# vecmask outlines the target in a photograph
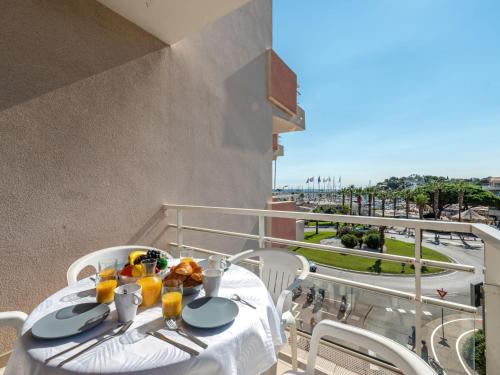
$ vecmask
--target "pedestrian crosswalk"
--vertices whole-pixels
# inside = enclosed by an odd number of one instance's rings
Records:
[[[395,308],[395,310],[393,308],[389,307],[385,307],[385,310],[388,312],[395,312],[396,309],[400,314],[412,313],[410,314],[415,315],[417,311],[413,310],[409,310],[408,313],[405,309],[401,308]],[[427,316],[432,316],[432,313],[428,311],[423,311],[423,314]]]

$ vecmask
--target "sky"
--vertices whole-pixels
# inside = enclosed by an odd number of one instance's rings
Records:
[[[500,1],[494,0],[273,0],[273,48],[297,75],[300,88],[299,104],[306,111],[306,131],[282,134],[280,140],[286,154],[277,160],[277,187],[305,185],[307,177],[342,176],[342,184],[369,185],[391,176],[406,176],[413,173],[459,177],[482,177],[500,174]]]

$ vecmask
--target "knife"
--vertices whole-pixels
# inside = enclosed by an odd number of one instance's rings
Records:
[[[199,355],[199,352],[189,347],[179,343],[168,337],[158,332],[150,331],[151,332],[147,332],[147,334],[164,341],[186,352],[192,356],[196,356]]]
[[[54,355],[44,360],[45,365],[53,359],[59,356],[75,349],[99,337],[103,337],[112,333],[118,328],[120,328],[123,324],[124,323],[119,323],[118,325],[113,327],[106,331],[88,339],[67,349],[57,353]]]
[[[123,334],[132,325],[133,321],[131,320],[129,321],[123,325],[121,327],[118,331],[110,335],[99,340],[93,344],[80,351],[68,358],[60,362],[57,366],[57,367],[61,367],[65,364],[77,357],[102,343],[119,336]]]

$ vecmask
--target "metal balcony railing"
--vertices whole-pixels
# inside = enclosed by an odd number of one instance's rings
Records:
[[[480,224],[372,217],[323,214],[285,211],[169,204],[164,204],[165,211],[174,211],[176,215],[175,223],[169,223],[168,227],[176,229],[177,241],[169,244],[180,248],[187,247],[209,254],[221,254],[217,251],[186,245],[184,241],[184,231],[190,231],[255,240],[261,249],[270,243],[304,247],[315,249],[409,264],[413,265],[415,270],[415,293],[375,285],[318,273],[313,278],[326,282],[355,288],[406,300],[413,305],[414,311],[415,340],[418,344],[422,337],[422,317],[424,304],[448,309],[454,311],[475,314],[479,311],[471,306],[422,295],[422,265],[460,272],[475,272],[475,267],[469,265],[431,260],[420,257],[422,245],[422,232],[426,230],[433,231],[474,234],[484,242],[485,262],[484,267],[485,301],[487,313],[485,317],[487,370],[492,373],[500,367],[500,357],[495,354],[500,348],[500,339],[499,330],[500,322],[497,318],[500,314],[500,274],[497,270],[500,266],[500,231],[484,224]],[[316,244],[273,237],[266,235],[266,218],[274,217],[336,222],[391,227],[401,227],[413,229],[415,233],[415,257],[401,256],[320,244]],[[218,214],[256,217],[258,221],[258,234],[245,233],[187,225],[183,222],[183,213],[187,211],[191,211]],[[416,350],[420,355],[420,347],[416,346]]]

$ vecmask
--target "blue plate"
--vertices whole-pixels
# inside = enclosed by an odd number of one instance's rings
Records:
[[[198,265],[204,269],[208,269],[208,259],[204,259],[200,261],[199,260]],[[226,268],[223,270],[226,271],[230,268],[231,264],[232,263],[228,260],[226,260]]]
[[[46,339],[56,339],[68,337],[84,332],[100,324],[110,314],[110,309],[107,305],[98,303],[84,303],[66,307],[51,313],[38,320],[32,327],[32,335],[37,338]]]
[[[229,299],[221,297],[202,297],[191,302],[184,307],[182,311],[182,319],[188,324],[194,327],[206,329],[221,327],[234,321],[239,311],[238,305],[233,301]]]

